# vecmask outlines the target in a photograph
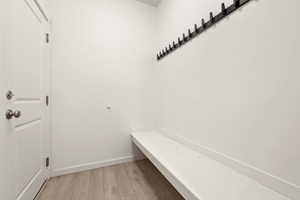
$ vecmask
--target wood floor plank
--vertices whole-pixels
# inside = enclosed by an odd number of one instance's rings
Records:
[[[72,195],[72,200],[84,200],[88,199],[89,186],[90,172],[91,171],[84,171],[86,172],[82,172],[74,174],[74,177],[72,181],[72,186],[73,190]]]
[[[41,193],[39,197],[39,200],[52,200],[55,198],[56,190],[57,186],[58,188],[57,178],[53,178],[48,181],[46,186],[42,192],[41,190]]]
[[[116,174],[118,189],[119,187],[119,193],[122,199],[122,200],[126,200],[130,199],[134,200],[138,198],[137,197],[133,188],[133,184],[130,178],[126,172],[126,167],[125,169],[124,164],[120,164],[122,165],[116,165],[111,167],[111,168],[114,172]]]
[[[107,200],[120,200],[121,198],[119,191],[118,185],[117,182],[117,178],[114,170],[113,169],[114,166],[110,167],[105,167],[103,168],[104,172],[104,199]]]
[[[54,197],[55,200],[70,200],[72,199],[73,189],[72,182],[73,184],[74,174],[69,174],[71,175],[68,175],[57,177],[57,189],[55,194]]]
[[[127,172],[133,183],[133,187],[135,192],[141,199],[148,200],[159,200],[159,194],[158,194],[156,189],[151,184],[147,178],[143,173],[139,167],[137,163],[141,161],[137,161],[137,162],[126,163],[125,165],[127,170]]]
[[[104,196],[104,181],[103,172],[103,168],[98,168],[100,169],[91,170],[90,173],[89,189],[88,196],[88,200],[103,200]]]
[[[180,200],[184,200],[184,199],[177,191],[168,181],[155,167],[154,165],[147,160],[145,160],[138,163],[137,163],[143,172],[143,173],[148,179],[151,183],[156,189],[160,199],[165,199]]]
[[[50,179],[44,190],[41,193],[39,200],[184,200],[180,195],[172,186],[148,160],[144,160],[124,164],[101,168],[83,172],[57,177]]]

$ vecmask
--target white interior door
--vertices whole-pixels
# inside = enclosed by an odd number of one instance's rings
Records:
[[[6,139],[9,144],[7,152],[12,159],[12,165],[13,173],[11,174],[12,186],[11,191],[12,195],[12,199],[28,200],[32,200],[37,193],[44,182],[47,178],[47,169],[45,163],[48,152],[44,149],[49,146],[44,144],[48,134],[47,123],[45,98],[46,90],[46,77],[47,65],[45,62],[45,39],[44,26],[40,17],[36,10],[32,1],[28,0],[9,0],[7,7],[6,33],[4,39],[4,65],[7,82],[7,91],[11,91],[11,98],[6,97],[6,113],[5,117],[6,129]]]

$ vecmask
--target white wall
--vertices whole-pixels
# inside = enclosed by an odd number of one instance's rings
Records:
[[[164,0],[158,9],[132,0],[54,0],[52,3],[53,11],[52,41],[53,49],[52,90],[52,122],[54,169],[56,172],[85,164],[133,156],[129,133],[133,130],[140,130],[160,128],[169,133],[173,133],[197,146],[208,148],[242,164],[263,175],[280,182],[281,186],[269,186],[293,197],[299,193],[300,178],[299,125],[298,121],[300,112],[299,97],[300,48],[299,29],[297,25],[299,1],[292,0],[287,4],[278,0],[258,0],[249,4],[155,65],[155,55],[159,49],[174,40],[195,23],[199,24],[202,17],[208,18],[209,11],[219,12],[221,0],[200,1]],[[226,0],[227,5],[233,1]]]
[[[133,0],[55,0],[52,3],[53,16],[52,25],[53,64],[52,75],[52,122],[54,169],[58,174],[63,169],[84,164],[105,162],[112,159],[127,158],[132,156],[132,148],[129,135],[132,130],[157,128],[155,117],[156,113],[153,78],[154,72],[152,67],[155,60],[155,36],[156,8]],[[107,107],[111,107],[110,111]]]
[[[161,128],[169,134],[175,134],[194,145],[208,148],[246,165],[261,174],[275,179],[285,186],[276,187],[270,186],[296,199],[296,195],[300,195],[300,153],[299,149],[300,143],[300,103],[300,81],[299,77],[300,71],[300,29],[298,20],[300,16],[299,12],[300,2],[296,0],[285,1],[277,0],[261,0],[254,1],[221,22],[191,42],[160,61],[156,67],[159,71],[161,82],[161,103],[162,117]],[[209,11],[219,12],[223,0],[208,0],[204,1],[194,0],[187,1],[177,0],[164,0],[159,8],[159,29],[161,33],[157,51],[174,40],[189,28],[193,28],[194,23],[200,24],[202,18],[208,19]],[[231,4],[233,0],[226,0],[227,5]]]

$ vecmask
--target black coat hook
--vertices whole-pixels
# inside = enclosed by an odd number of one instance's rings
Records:
[[[178,42],[179,46],[180,46],[182,42],[179,36],[178,38]]]
[[[196,33],[199,33],[199,30],[197,24],[194,24],[194,28]]]
[[[183,41],[186,41],[187,39],[184,33],[183,34]]]
[[[190,29],[188,29],[188,34],[190,38],[192,37],[192,33]]]
[[[223,4],[222,2],[221,8],[223,16],[224,15],[228,14],[227,13],[226,7],[224,2]]]
[[[176,44],[174,40],[173,42],[173,49],[177,48],[176,47]]]
[[[168,48],[166,46],[165,49],[166,53],[169,53]]]
[[[172,51],[173,48],[172,47],[170,43],[169,46],[170,51]]]
[[[240,5],[240,0],[234,0],[234,3],[235,7],[239,7]]]
[[[205,28],[206,24],[204,19],[202,18],[201,22],[202,20],[202,24],[203,30]]]
[[[213,12],[210,12],[210,20],[212,24],[214,21],[214,19]]]

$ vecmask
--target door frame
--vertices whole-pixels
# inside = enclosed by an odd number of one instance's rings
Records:
[[[34,12],[41,21],[43,27],[44,39],[45,37],[43,49],[44,56],[43,63],[45,65],[44,70],[45,70],[44,75],[45,86],[44,90],[43,99],[45,107],[45,127],[44,148],[44,155],[49,158],[49,166],[46,168],[47,178],[46,182],[51,176],[53,163],[52,148],[52,143],[51,120],[51,78],[51,73],[52,75],[51,68],[52,63],[51,60],[52,55],[51,52],[52,51],[51,44],[51,38],[50,40],[51,32],[51,19],[49,10],[49,4],[45,4],[42,0],[24,0],[31,6]],[[45,184],[40,188],[42,189]]]

